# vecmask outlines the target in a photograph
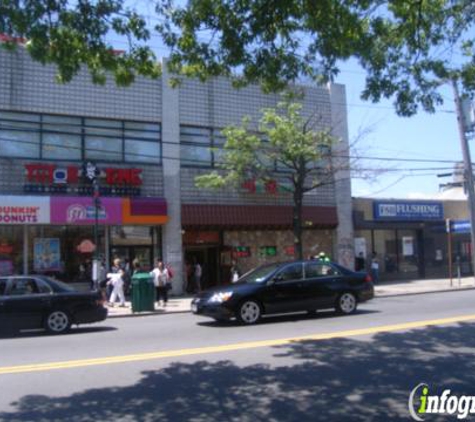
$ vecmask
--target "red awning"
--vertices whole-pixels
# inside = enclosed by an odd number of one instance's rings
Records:
[[[184,204],[182,207],[182,226],[187,227],[230,228],[260,228],[264,229],[291,228],[292,226],[293,214],[291,206],[270,206],[248,205],[244,206],[224,205],[210,205]],[[303,208],[303,218],[304,226],[319,228],[335,228],[338,224],[337,213],[335,207],[315,207],[307,206]]]

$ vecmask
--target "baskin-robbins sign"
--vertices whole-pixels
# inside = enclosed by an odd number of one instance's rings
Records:
[[[81,197],[51,197],[51,224],[57,224],[80,225],[91,225],[95,223],[95,215],[96,211],[93,198]],[[98,211],[98,224],[114,225],[122,223],[122,198],[109,198],[105,197],[100,199],[100,207]]]
[[[374,219],[376,220],[399,221],[408,221],[442,220],[444,218],[443,205],[441,202],[433,202],[409,201],[405,202],[399,201],[376,201],[373,203]]]
[[[0,196],[0,225],[48,224],[50,223],[50,197],[18,196]]]

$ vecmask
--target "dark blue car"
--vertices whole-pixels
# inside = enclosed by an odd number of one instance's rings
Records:
[[[59,334],[67,332],[73,323],[77,325],[101,321],[106,319],[108,313],[101,295],[99,292],[79,292],[66,284],[48,277],[39,275],[0,277],[0,333],[30,329],[43,328],[54,334]]]
[[[335,308],[339,313],[348,314],[354,313],[359,303],[374,298],[374,287],[370,276],[363,272],[354,272],[335,263],[315,260],[269,264],[259,267],[243,275],[236,283],[204,291],[194,298],[191,305],[192,311],[196,314],[208,316],[218,321],[228,320],[235,317],[243,324],[253,324],[259,321],[262,315],[304,311],[312,313],[319,309]]]

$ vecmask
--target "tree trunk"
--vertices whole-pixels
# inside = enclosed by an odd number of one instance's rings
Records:
[[[302,187],[298,182],[295,187],[293,199],[294,199],[293,214],[293,227],[294,243],[295,255],[296,259],[301,260],[303,259],[302,231],[302,212],[303,192]]]

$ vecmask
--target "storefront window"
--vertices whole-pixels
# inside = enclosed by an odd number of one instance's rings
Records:
[[[29,249],[28,254],[29,259],[28,268],[29,273],[40,273],[54,276],[63,281],[68,282],[90,282],[92,273],[92,262],[94,250],[90,247],[94,244],[93,228],[89,226],[33,226],[28,228],[28,245]],[[104,228],[99,226],[100,256],[104,256]]]
[[[0,111],[0,156],[17,157],[40,158],[40,117],[37,115],[23,113],[5,112]]]
[[[42,127],[43,132],[42,137],[42,158],[47,159],[62,159],[81,160],[82,155],[81,136],[81,119],[76,117],[62,116],[44,115],[42,119],[43,124]]]
[[[0,275],[2,276],[16,274],[23,274],[23,227],[17,226],[13,227],[7,226],[0,226]]]

